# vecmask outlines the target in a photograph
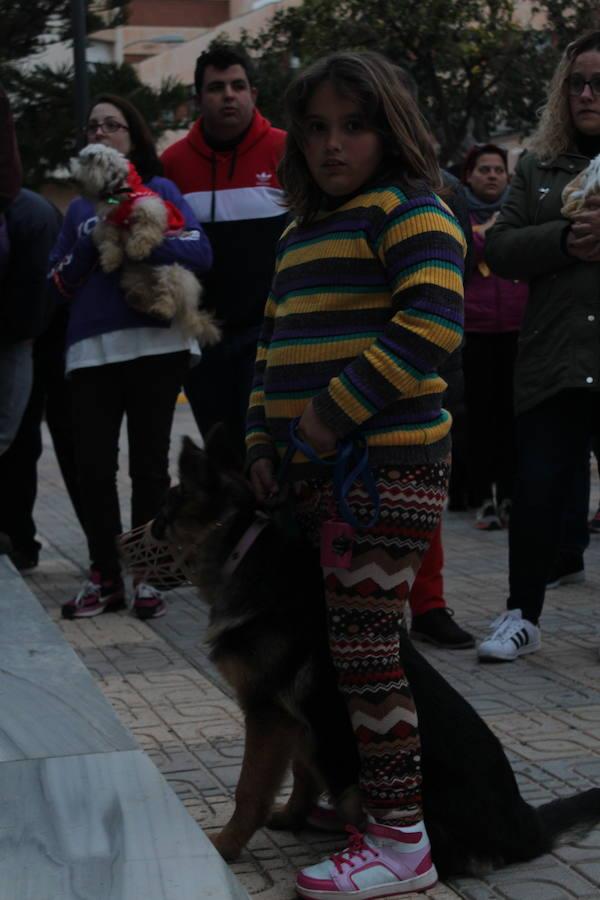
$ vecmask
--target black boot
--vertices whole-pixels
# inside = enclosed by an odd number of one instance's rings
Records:
[[[410,633],[411,637],[447,649],[463,649],[472,648],[475,643],[473,636],[460,627],[453,619],[453,611],[445,607],[440,607],[429,610],[425,613],[413,617]]]

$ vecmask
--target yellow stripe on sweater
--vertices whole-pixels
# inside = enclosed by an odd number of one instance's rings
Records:
[[[366,310],[384,308],[389,305],[389,292],[379,291],[370,293],[337,291],[332,293],[325,287],[320,292],[311,294],[289,293],[282,296],[276,315],[296,315],[322,310],[330,312],[344,312],[350,310]]]
[[[285,345],[279,348],[276,344],[272,345],[269,354],[269,366],[283,366],[303,364],[309,365],[334,360],[353,359],[373,344],[375,337],[369,337],[351,338],[334,342],[324,339],[319,342],[298,344],[291,346]]]
[[[322,262],[323,258],[373,259],[373,252],[364,234],[358,232],[350,238],[338,238],[319,241],[295,248],[288,249],[281,260],[278,271],[283,272],[287,269],[297,265],[303,265],[310,262]]]

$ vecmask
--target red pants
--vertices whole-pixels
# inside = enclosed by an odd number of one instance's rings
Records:
[[[443,578],[442,574],[444,559],[441,535],[441,520],[440,520],[418,571],[409,596],[409,602],[412,615],[415,616],[423,614],[434,608],[444,608],[446,604],[444,599]]]

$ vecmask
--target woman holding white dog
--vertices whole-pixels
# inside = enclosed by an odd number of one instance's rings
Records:
[[[547,581],[577,581],[583,578],[583,550],[587,542],[585,474],[588,470],[590,443],[600,424],[600,183],[579,212],[568,218],[562,213],[565,187],[600,153],[600,30],[588,33],[567,46],[550,85],[547,102],[529,152],[519,160],[507,200],[486,240],[486,258],[492,270],[504,278],[522,278],[530,281],[530,294],[521,331],[515,373],[515,402],[518,460],[509,535],[509,597],[506,610],[493,624],[490,636],[479,646],[480,659],[511,661],[541,648],[540,620]],[[580,517],[584,534],[580,553],[567,558],[558,555],[565,547],[565,516],[574,505],[584,506]]]
[[[115,537],[122,531],[116,477],[118,466],[119,433],[124,415],[127,419],[130,476],[132,485],[131,518],[133,528],[153,518],[168,487],[168,454],[173,414],[180,387],[193,357],[199,357],[199,345],[176,321],[168,322],[137,311],[128,305],[120,281],[120,271],[103,272],[93,234],[98,218],[92,201],[78,196],[68,208],[61,233],[51,256],[51,279],[70,307],[65,368],[70,379],[73,402],[73,425],[86,535],[91,562],[89,576],[79,593],[61,607],[64,618],[90,617],[126,606]],[[136,108],[127,99],[105,94],[94,100],[86,128],[88,144],[101,144],[121,152],[133,164],[144,185],[181,213],[183,228],[167,233],[143,261],[154,266],[169,266],[176,263],[199,275],[207,271],[212,263],[211,247],[197,220],[174,184],[161,176],[162,170],[148,126]],[[166,610],[160,593],[150,585],[137,583],[132,608],[141,619],[161,616]]]

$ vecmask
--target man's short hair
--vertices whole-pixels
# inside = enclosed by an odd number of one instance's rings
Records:
[[[218,70],[223,71],[232,66],[239,65],[244,69],[250,85],[254,86],[254,74],[252,65],[248,57],[242,49],[234,45],[213,46],[204,52],[197,58],[194,77],[195,88],[197,95],[201,95],[206,67],[211,66]]]

